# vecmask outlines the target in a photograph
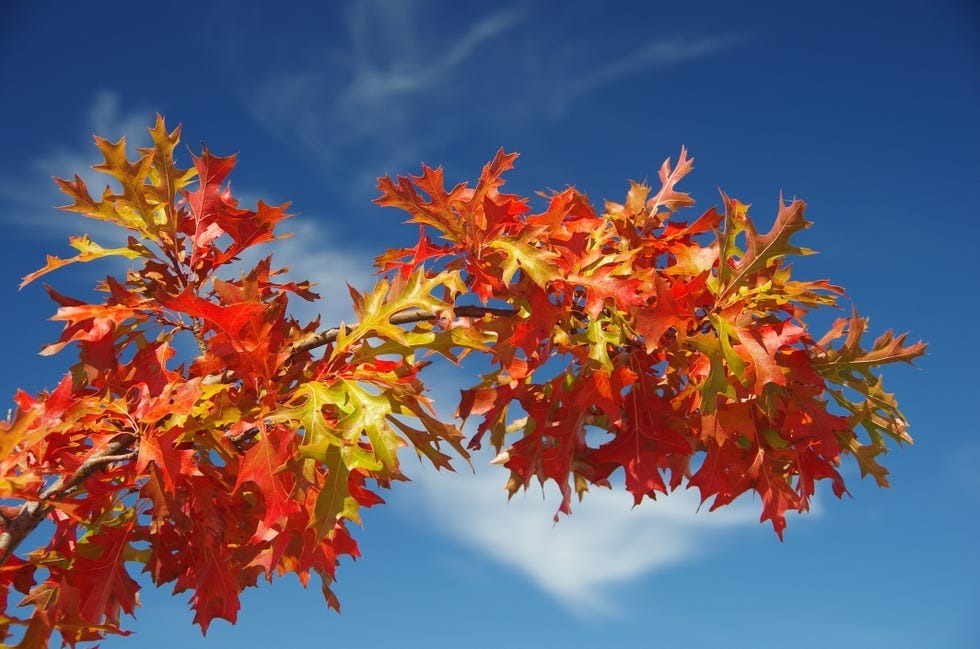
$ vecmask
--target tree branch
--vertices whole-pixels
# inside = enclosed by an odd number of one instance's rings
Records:
[[[58,500],[71,493],[99,468],[115,462],[126,461],[135,457],[136,452],[130,448],[138,440],[137,436],[127,433],[110,442],[105,448],[96,452],[86,460],[71,477],[62,476],[42,492],[38,501],[24,503],[16,515],[4,520],[3,530],[0,534],[0,565],[4,564],[24,539],[41,523],[53,506],[47,501]]]
[[[486,315],[492,315],[511,318],[517,315],[517,309],[500,309],[483,306],[458,306],[453,308],[453,315],[460,318],[481,318]],[[340,334],[340,327],[335,327],[317,334],[308,340],[294,344],[290,351],[290,355],[306,352],[335,341]],[[428,322],[439,319],[439,314],[421,309],[410,309],[392,316],[390,322],[397,325],[410,324],[417,322]],[[347,327],[348,332],[352,331],[357,325]]]
[[[290,357],[329,344],[337,339],[341,331],[341,327],[335,327],[318,333],[307,339],[295,342],[289,349]],[[518,310],[513,308],[506,308],[484,307],[472,305],[454,306],[451,311],[455,317],[471,317],[478,318],[490,315],[501,317],[512,317],[518,314]],[[440,317],[439,313],[418,309],[410,309],[396,314],[389,319],[391,324],[399,325],[436,320]],[[214,384],[227,383],[235,373],[229,370],[222,373],[209,375],[203,379],[203,384]],[[352,332],[358,325],[346,325],[346,332]]]
[[[38,501],[25,502],[15,515],[3,515],[0,519],[0,567],[12,556],[22,541],[42,522],[54,506],[49,501],[56,501],[72,493],[97,470],[109,464],[130,460],[136,457],[134,446],[139,438],[135,435],[127,433],[110,442],[108,446],[89,457],[71,477],[62,476],[41,493]],[[290,357],[325,345],[336,340],[341,330],[338,326],[322,332],[308,339],[294,343],[290,349]],[[454,317],[483,317],[489,315],[501,317],[513,317],[518,313],[518,309],[474,306],[458,306],[451,309]],[[393,324],[400,325],[439,319],[441,314],[420,309],[412,309],[394,315],[389,321]],[[205,377],[204,382],[210,384],[227,382],[234,374],[230,371]],[[354,330],[356,325],[346,327],[348,331]]]
[[[454,317],[474,317],[479,318],[488,315],[504,317],[513,317],[518,313],[518,309],[472,306],[457,306],[452,309]],[[341,329],[337,327],[322,332],[307,340],[294,344],[289,353],[293,355],[308,351],[335,341],[340,334]],[[420,309],[410,309],[391,316],[390,323],[397,325],[436,320],[441,314]],[[347,332],[353,331],[356,325],[346,327]]]

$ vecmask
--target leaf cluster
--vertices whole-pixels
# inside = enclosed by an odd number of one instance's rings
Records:
[[[835,304],[843,291],[825,281],[793,281],[788,256],[809,253],[790,241],[807,224],[802,201],[780,202],[773,227],[761,234],[748,216],[748,206],[728,197],[690,222],[679,214],[694,201],[675,187],[694,165],[683,149],[676,165],[662,164],[659,191],[633,182],[623,204],[609,202],[599,211],[575,187],[547,195],[545,210],[533,214],[528,199],[501,191],[516,155],[498,152],[474,185],[445,186],[442,170],[424,167],[420,176],[380,179],[380,205],[400,208],[420,230],[414,247],[387,251],[376,260],[381,277],[371,291],[350,290],[358,322],[326,330],[289,316],[289,299],[317,299],[309,282],[287,282],[268,257],[228,280],[242,253],[274,238],[288,206],[242,208],[226,184],[236,159],[203,152],[185,169],[173,158],[180,134],[158,119],[150,131],[154,145],[129,161],[124,141],[95,140],[106,161],[96,167],[115,182],[95,199],[81,178],[57,181],[72,202],[65,209],[124,228],[132,234],[124,247],[106,249],[85,236],[73,238],[74,258],[52,258],[24,284],[65,265],[119,255],[132,265],[124,278],[105,278],[99,303],[68,297],[48,288],[65,329],[45,355],[74,344],[79,360],[53,391],[16,395],[17,412],[0,427],[0,496],[3,500],[0,541],[0,636],[22,625],[21,646],[41,646],[56,630],[69,645],[121,632],[120,614],[133,614],[139,598],[132,566],[178,593],[187,591],[202,631],[217,617],[235,622],[242,589],[287,573],[320,577],[328,604],[339,558],[359,554],[347,525],[361,522],[360,509],[383,502],[376,491],[403,479],[398,450],[406,446],[437,468],[450,468],[450,452],[462,458],[488,440],[510,473],[509,492],[552,480],[562,494],[561,513],[592,486],[611,487],[620,473],[635,503],[687,484],[715,509],[753,491],[762,503],[762,515],[782,537],[787,510],[805,511],[819,480],[828,480],[838,497],[846,490],[838,465],[848,453],[883,486],[886,472],[877,462],[888,440],[909,441],[903,416],[872,369],[922,354],[925,347],[885,333],[868,352],[860,345],[866,322],[854,314],[815,340],[804,322],[809,310]],[[441,421],[426,393],[422,372],[436,355],[457,363],[470,353],[484,357],[491,369],[460,394],[457,423]],[[21,557],[17,545],[45,519],[51,524],[50,541]],[[460,428],[470,418],[478,420],[467,444]],[[184,363],[177,351],[191,341],[197,350]],[[25,617],[8,612],[14,603],[30,611]]]

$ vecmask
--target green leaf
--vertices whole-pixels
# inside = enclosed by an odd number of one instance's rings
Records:
[[[719,395],[734,397],[735,393],[734,388],[727,379],[729,374],[725,361],[726,356],[719,337],[708,334],[699,334],[689,339],[696,349],[706,356],[710,362],[708,374],[699,388],[701,395],[701,412],[709,414],[714,413],[717,408],[717,399]]]
[[[437,313],[451,308],[452,304],[432,294],[440,289],[450,297],[466,290],[458,271],[440,273],[431,277],[422,269],[417,269],[407,276],[397,275],[390,285],[386,278],[381,279],[370,293],[362,294],[350,288],[355,314],[360,321],[350,331],[340,330],[331,358],[337,358],[355,342],[369,336],[394,340],[402,344],[408,344],[405,330],[391,322],[392,317],[402,312],[415,308],[430,313]]]
[[[780,195],[778,212],[774,225],[767,234],[760,235],[747,215],[748,206],[725,196],[726,210],[726,221],[725,232],[722,236],[719,272],[720,283],[719,302],[743,288],[752,289],[751,277],[789,254],[807,255],[814,254],[811,250],[795,246],[790,241],[791,235],[811,225],[802,217],[806,206],[803,201],[794,200],[787,206]],[[746,232],[746,251],[734,262],[734,257],[740,253],[735,244],[735,238],[742,232]]]
[[[745,362],[735,351],[731,343],[734,337],[737,341],[736,333],[730,323],[723,317],[716,314],[709,314],[709,320],[715,329],[723,356],[731,373],[741,382],[745,384],[746,380],[745,375],[745,370],[746,366]]]
[[[392,473],[398,473],[397,449],[406,444],[392,429],[386,419],[392,412],[392,404],[386,394],[373,395],[355,381],[342,381],[348,396],[348,402],[345,408],[349,413],[339,422],[347,442],[342,451],[356,448],[357,444],[350,444],[354,440],[359,439],[362,431],[369,439],[374,456],[368,466],[359,466],[363,460],[355,454],[350,454],[344,458],[350,468],[360,468],[370,471],[376,471],[382,466]],[[380,467],[375,462],[380,462]]]
[[[330,447],[324,456],[324,464],[328,470],[326,482],[318,495],[315,505],[314,512],[317,529],[321,536],[328,534],[334,527],[338,518],[346,518],[355,522],[361,524],[359,512],[360,506],[354,497],[350,494],[348,486],[349,469],[343,460],[339,449]]]
[[[555,252],[549,251],[539,248],[524,240],[516,240],[512,242],[504,240],[489,241],[488,246],[502,251],[507,257],[501,278],[506,284],[510,284],[513,277],[519,267],[538,286],[546,289],[548,281],[556,276],[557,266],[551,261],[557,256]]]
[[[271,421],[297,421],[304,431],[304,440],[298,451],[303,455],[323,461],[330,446],[342,447],[344,443],[343,438],[327,422],[323,412],[323,407],[341,405],[347,400],[343,389],[314,381],[302,384],[295,389],[288,405],[280,407],[270,418]]]

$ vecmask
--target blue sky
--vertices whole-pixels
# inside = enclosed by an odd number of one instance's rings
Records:
[[[147,588],[130,638],[108,640],[103,647],[255,647],[309,643],[348,646],[473,647],[644,644],[743,647],[960,647],[980,645],[980,441],[977,420],[977,260],[980,153],[980,14],[966,2],[678,3],[522,2],[518,3],[364,2],[294,3],[273,10],[263,3],[5,3],[0,11],[0,124],[0,216],[5,242],[0,269],[5,364],[0,393],[54,386],[72,357],[40,358],[36,350],[59,335],[41,284],[17,292],[19,278],[43,264],[44,253],[65,254],[67,235],[82,232],[111,243],[112,233],[51,208],[61,203],[50,177],[71,175],[98,161],[91,134],[141,140],[156,111],[184,127],[185,143],[241,156],[232,186],[246,203],[293,201],[295,238],[276,245],[275,254],[298,275],[320,281],[326,301],[317,308],[327,323],[346,316],[345,281],[366,288],[373,256],[414,236],[397,213],[372,206],[377,175],[417,172],[421,162],[444,166],[450,179],[467,180],[501,146],[522,154],[507,186],[520,193],[575,184],[597,201],[622,199],[629,179],[654,178],[661,162],[686,144],[697,163],[684,184],[704,209],[718,202],[717,188],[754,205],[755,219],[772,219],[779,191],[805,199],[814,226],[799,240],[822,253],[796,263],[800,276],[844,285],[875,333],[893,327],[930,342],[929,355],[913,367],[895,367],[885,378],[911,423],[916,444],[887,455],[893,488],[880,491],[850,463],[843,468],[853,497],[839,502],[824,490],[810,516],[792,518],[783,544],[758,518],[758,504],[747,499],[724,511],[696,513],[697,499],[685,492],[631,511],[624,492],[597,492],[554,527],[554,502],[534,492],[506,504],[503,472],[479,459],[476,474],[435,475],[419,466],[356,531],[364,557],[339,568],[340,616],[327,611],[317,590],[304,591],[289,579],[246,593],[237,627],[217,621],[203,640],[183,597]],[[50,276],[61,292],[83,294],[112,263]],[[445,413],[466,373],[439,367],[431,377]]]

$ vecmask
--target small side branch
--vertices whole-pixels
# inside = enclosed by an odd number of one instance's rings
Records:
[[[307,339],[295,342],[290,348],[289,353],[292,356],[324,346],[336,340],[340,336],[341,327],[335,327],[321,332]],[[485,307],[472,305],[452,307],[452,316],[479,318],[489,315],[500,317],[515,317],[519,310],[512,308]],[[390,318],[390,324],[401,325],[437,320],[442,314],[421,309],[410,309],[396,314]],[[230,370],[222,373],[210,375],[204,378],[203,384],[218,384],[230,382],[234,374]],[[346,326],[346,332],[351,332],[356,328],[357,324]]]
[[[3,530],[0,534],[0,565],[4,564],[22,542],[44,519],[53,507],[49,502],[60,500],[74,492],[81,484],[97,470],[114,462],[128,461],[136,457],[136,451],[131,449],[137,439],[135,435],[125,434],[112,441],[103,449],[95,453],[84,462],[72,476],[60,478],[42,492],[38,501],[24,503],[17,514],[4,520]]]
[[[471,317],[478,318],[490,315],[501,317],[512,317],[518,314],[517,309],[474,306],[457,306],[452,309],[453,315],[457,317]],[[309,339],[293,345],[290,351],[291,354],[297,354],[323,346],[336,340],[340,334],[341,328],[337,327],[322,332]],[[440,317],[439,313],[418,309],[410,309],[393,315],[390,320],[390,324],[401,325],[436,320]],[[351,332],[355,327],[350,325],[345,330]]]

